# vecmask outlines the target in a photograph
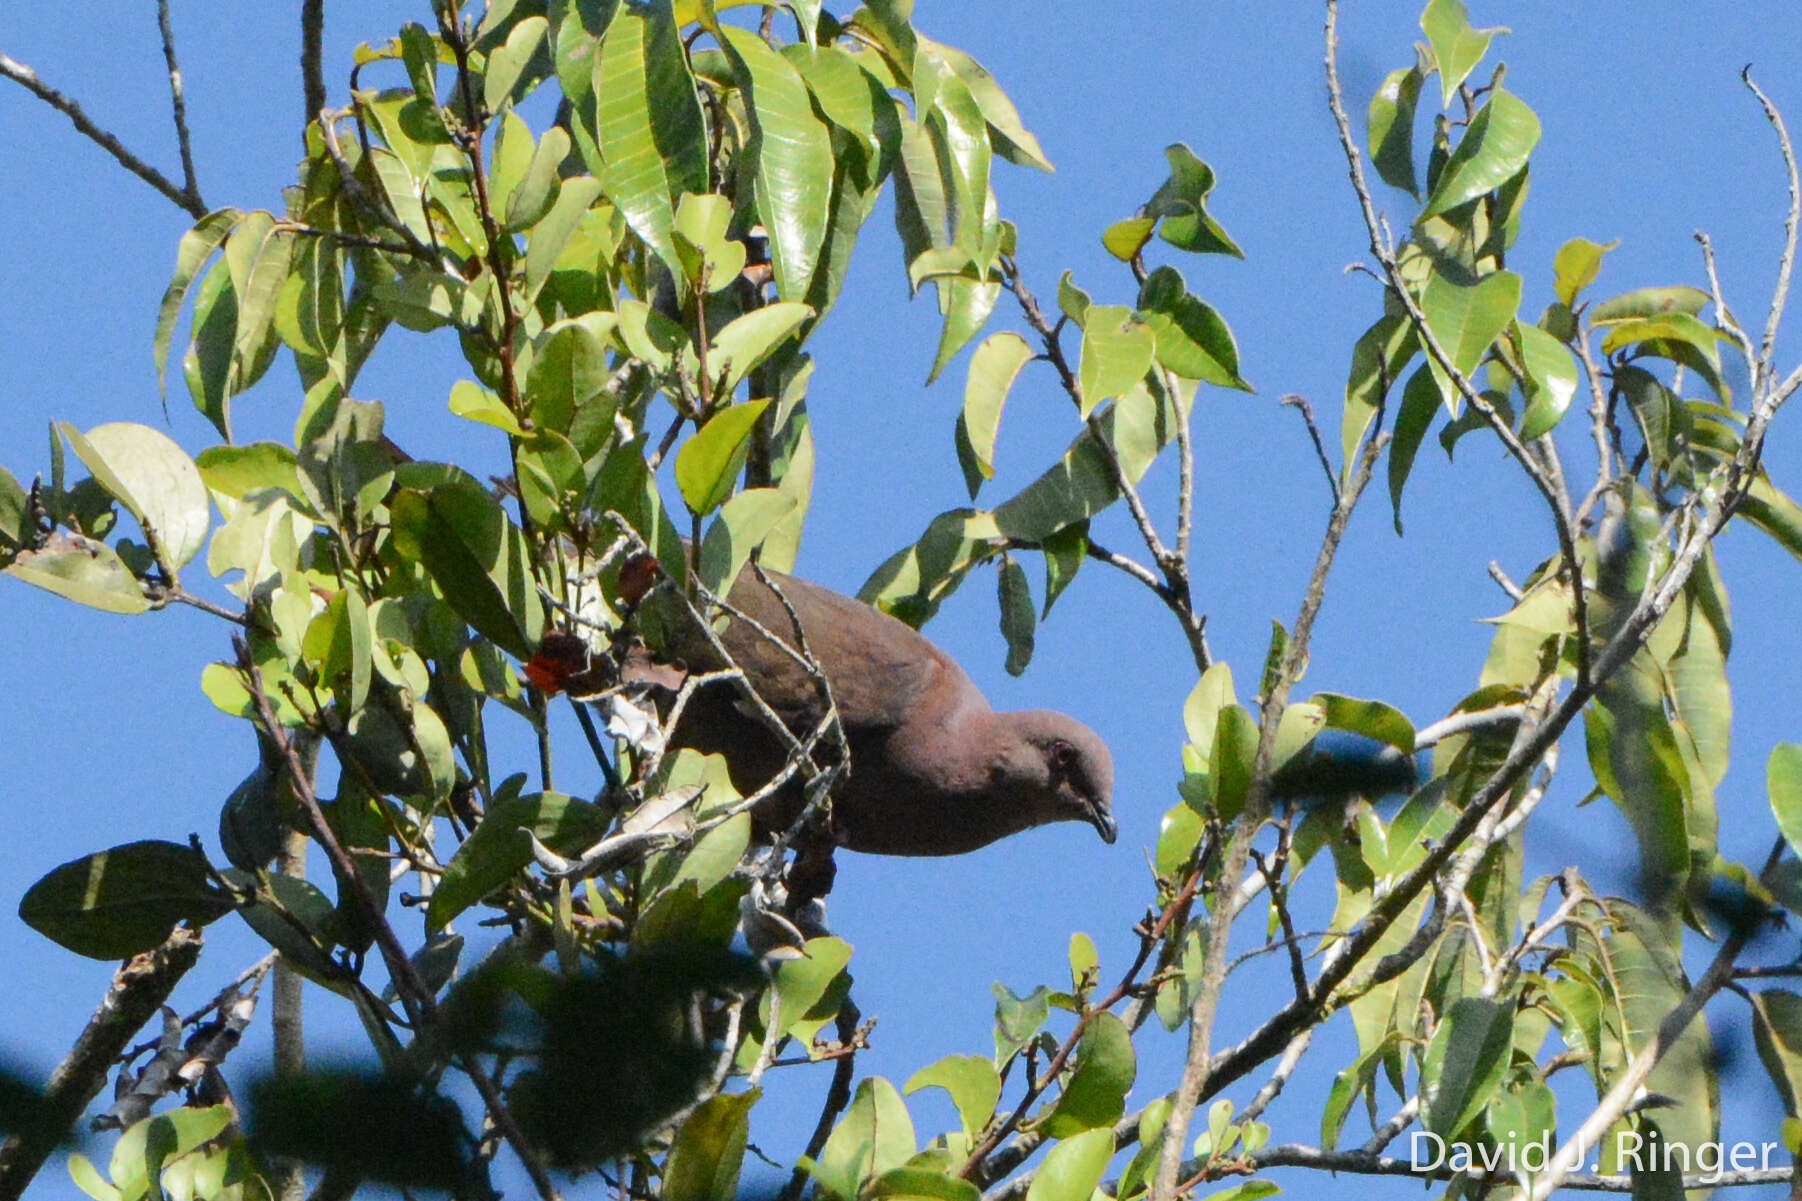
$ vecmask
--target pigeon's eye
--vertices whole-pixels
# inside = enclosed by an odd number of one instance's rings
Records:
[[[1079,757],[1077,749],[1071,744],[1061,740],[1053,742],[1051,749],[1052,762],[1061,769],[1069,769],[1075,765]]]

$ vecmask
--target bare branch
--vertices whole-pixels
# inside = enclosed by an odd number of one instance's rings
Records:
[[[0,75],[13,80],[44,102],[69,118],[77,130],[109,153],[126,169],[147,183],[196,219],[204,217],[208,210],[198,194],[183,189],[129,150],[112,134],[98,126],[82,109],[75,100],[44,83],[30,67],[0,52]]]
[[[1755,388],[1767,385],[1771,376],[1775,340],[1787,298],[1791,272],[1796,252],[1799,220],[1802,216],[1802,188],[1799,184],[1797,163],[1792,144],[1780,112],[1753,80],[1748,66],[1740,72],[1743,83],[1754,94],[1776,134],[1785,167],[1789,201],[1785,222],[1784,248],[1779,260],[1778,275],[1767,317],[1759,354],[1754,366],[1757,376]]]
[[[0,1201],[16,1201],[90,1101],[99,1094],[108,1074],[131,1038],[164,1004],[179,981],[197,960],[204,942],[200,931],[179,925],[159,947],[133,957],[115,973],[109,989],[69,1053],[53,1073],[45,1089],[42,1110],[35,1121],[11,1134],[0,1146]]]
[[[182,78],[177,61],[168,0],[158,0],[158,16],[160,36],[169,78],[173,117],[184,178],[184,192],[191,197],[198,197],[199,193],[192,153],[190,132],[187,123]]]
[[[322,68],[323,12],[323,0],[302,0],[301,21],[301,70],[303,82],[304,123],[311,123],[328,103]]]
[[[1334,504],[1340,500],[1340,488],[1337,476],[1332,467],[1311,407],[1305,396],[1291,392],[1280,399],[1283,405],[1297,408],[1301,414],[1320,463],[1326,477]]]

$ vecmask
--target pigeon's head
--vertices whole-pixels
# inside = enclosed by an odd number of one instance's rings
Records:
[[[1111,807],[1114,768],[1107,746],[1091,729],[1067,715],[1053,711],[1033,710],[997,715],[1014,737],[1006,739],[1006,751],[996,765],[1005,788],[1019,797],[1032,814],[1034,824],[1073,820],[1093,825],[1105,843],[1113,844],[1118,834]]]

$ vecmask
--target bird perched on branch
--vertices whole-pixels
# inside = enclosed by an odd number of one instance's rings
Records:
[[[1091,729],[1063,713],[1041,710],[995,712],[958,664],[910,626],[868,605],[793,577],[746,567],[729,593],[728,604],[754,624],[736,617],[726,624],[721,641],[761,698],[799,740],[812,733],[825,711],[821,690],[809,669],[775,639],[797,650],[802,640],[827,681],[851,753],[850,771],[835,788],[830,827],[834,844],[858,852],[912,856],[961,854],[1031,827],[1059,821],[1085,821],[1110,845],[1117,835],[1111,808],[1113,766],[1106,746]],[[694,692],[674,733],[674,744],[726,756],[735,786],[746,795],[768,783],[787,762],[783,744],[753,716],[745,699],[729,684],[712,683]],[[780,832],[800,815],[803,800],[798,778],[777,793],[757,814],[760,826]],[[724,666],[698,637],[679,648],[689,670],[709,670]],[[652,679],[658,674],[647,660],[628,658],[622,673],[625,679]]]

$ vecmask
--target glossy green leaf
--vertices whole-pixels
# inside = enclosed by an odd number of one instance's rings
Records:
[[[845,969],[853,954],[853,948],[842,939],[830,936],[808,938],[801,958],[780,962],[776,969],[776,989],[780,996],[780,1032],[800,1037],[830,1019],[837,1011],[841,994],[835,986],[842,986],[848,978]]]
[[[1460,375],[1468,379],[1496,340],[1514,319],[1519,305],[1521,277],[1505,271],[1489,275],[1473,286],[1458,285],[1437,272],[1429,277],[1419,302],[1430,329]],[[1457,416],[1458,393],[1447,389],[1448,409]],[[1437,376],[1438,363],[1431,361]]]
[[[1102,1012],[1091,1019],[1078,1045],[1075,1069],[1052,1108],[1035,1126],[1049,1137],[1064,1139],[1086,1130],[1109,1127],[1124,1113],[1126,1095],[1130,1090],[1136,1074],[1136,1060],[1130,1034],[1123,1022],[1111,1013]]]
[[[1507,91],[1495,91],[1475,117],[1438,178],[1438,182],[1421,214],[1421,220],[1446,212],[1497,189],[1524,169],[1542,133],[1538,118],[1528,106]]]
[[[566,247],[570,246],[583,222],[593,216],[590,211],[602,194],[602,184],[592,176],[583,175],[562,180],[550,208],[530,231],[525,260],[525,299],[529,302],[535,298],[550,277]],[[599,215],[605,216],[610,210],[602,208]]]
[[[1242,812],[1251,784],[1258,738],[1256,722],[1246,710],[1236,704],[1220,709],[1208,758],[1209,798],[1213,812],[1222,822],[1231,822]]]
[[[1005,667],[1010,675],[1020,676],[1029,664],[1034,650],[1035,609],[1024,569],[1013,557],[1004,555],[998,571],[998,592],[1001,631],[1008,648]]]
[[[1089,1201],[1096,1190],[1114,1153],[1114,1138],[1110,1128],[1084,1130],[1059,1142],[1050,1151],[1029,1185],[1026,1201]]]
[[[973,1140],[987,1125],[999,1100],[1001,1089],[1000,1077],[990,1061],[980,1056],[952,1054],[918,1071],[905,1083],[904,1091],[908,1094],[930,1087],[943,1088],[950,1096],[957,1110],[966,1136]]]
[[[707,191],[705,123],[671,10],[662,4],[642,9],[620,8],[608,24],[593,66],[593,109],[578,108],[578,118],[591,118],[592,138],[601,161],[589,164],[634,232],[675,272],[681,271],[673,239],[673,196]]]
[[[993,478],[995,449],[1001,416],[1009,393],[1021,370],[1033,357],[1032,349],[1023,338],[1009,330],[990,335],[972,354],[967,372],[963,406],[957,423],[965,444],[969,447],[977,474],[970,490],[973,499],[980,480]]]
[[[865,1201],[885,1201],[890,1198],[905,1198],[917,1201],[979,1201],[981,1194],[979,1189],[971,1182],[933,1167],[904,1166],[887,1171],[869,1182],[861,1192]],[[919,1163],[922,1156],[911,1162]]]
[[[1424,76],[1418,66],[1391,71],[1373,96],[1368,110],[1368,142],[1372,162],[1380,178],[1391,185],[1412,195],[1418,195],[1413,156],[1413,136],[1417,104]]]
[[[1081,415],[1086,418],[1102,401],[1125,395],[1139,383],[1150,368],[1156,344],[1154,331],[1139,322],[1133,312],[1123,306],[1094,306],[1089,311],[1084,333],[1078,371],[1081,393]]]
[[[677,455],[674,475],[681,493],[691,512],[703,515],[718,507],[729,495],[747,454],[751,432],[769,402],[761,399],[730,406],[717,412],[682,446]]]
[[[1238,375],[1239,357],[1235,341],[1224,319],[1210,306],[1187,291],[1181,274],[1169,265],[1154,269],[1140,287],[1137,317],[1154,333],[1156,359],[1163,367],[1181,377],[1248,391],[1251,387]]]
[[[1570,351],[1556,338],[1535,326],[1517,323],[1515,329],[1519,345],[1521,365],[1530,382],[1526,411],[1523,415],[1520,436],[1524,440],[1531,440],[1551,431],[1568,409],[1578,386],[1577,368]]]
[[[1421,1104],[1425,1128],[1447,1140],[1453,1137],[1483,1109],[1499,1084],[1509,1061],[1514,1023],[1513,1002],[1467,996],[1451,1006],[1435,1032],[1421,1069]]]
[[[1694,348],[1716,375],[1719,371],[1719,354],[1715,332],[1697,318],[1686,313],[1672,312],[1655,317],[1626,319],[1608,324],[1602,346],[1604,353],[1611,355],[1626,347],[1652,342],[1674,341]]]
[[[1016,109],[999,84],[977,61],[965,52],[921,36],[916,39],[918,46],[926,48],[943,60],[968,89],[973,100],[988,125],[995,153],[1015,164],[1049,172],[1053,169],[1034,136],[1025,129]]]
[[[1045,600],[1040,616],[1041,621],[1048,617],[1053,604],[1073,580],[1087,556],[1089,545],[1087,522],[1079,522],[1066,527],[1043,540],[1042,547],[1045,558],[1046,573]]]
[[[613,329],[612,315],[596,313],[552,324],[537,340],[526,382],[525,395],[534,427],[569,436],[582,449],[592,453],[593,433],[583,434],[581,430],[602,430],[601,438],[610,437],[617,401],[602,397],[612,375],[606,342]]]
[[[705,284],[705,292],[714,293],[731,284],[745,264],[745,245],[727,236],[731,215],[731,203],[727,197],[716,194],[684,194],[677,203],[674,228],[689,284],[698,287]]]
[[[748,151],[756,167],[755,186],[758,209],[768,232],[778,297],[795,301],[806,295],[823,246],[831,195],[833,160],[829,131],[814,113],[808,90],[797,70],[750,30],[722,26],[717,30],[741,80],[754,133]]]
[[[750,371],[767,359],[780,345],[815,314],[811,307],[800,302],[780,301],[750,311],[736,318],[714,336],[709,349],[708,371],[717,377],[724,372],[720,395],[730,394]]]
[[[232,910],[233,899],[215,884],[204,855],[188,845],[158,840],[145,840],[121,845],[60,865],[33,884],[19,903],[18,915],[28,926],[80,956],[115,961],[158,946],[179,921],[202,927]]]
[[[1463,0],[1431,0],[1422,14],[1419,23],[1429,42],[1440,78],[1443,105],[1449,108],[1456,97],[1460,86],[1487,52],[1490,41],[1497,33],[1509,32],[1504,27],[1472,28]]]
[[[559,172],[571,149],[570,136],[559,126],[551,126],[538,142],[523,173],[515,185],[505,195],[505,232],[520,232],[531,230],[550,213],[560,195],[561,183]]]
[[[195,465],[207,489],[233,499],[242,499],[247,492],[270,488],[280,490],[297,504],[304,503],[298,479],[296,455],[288,447],[276,442],[259,442],[242,446],[221,445],[210,447],[199,456]]]

